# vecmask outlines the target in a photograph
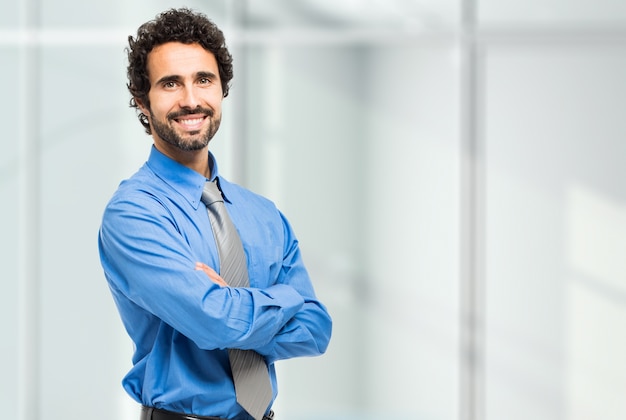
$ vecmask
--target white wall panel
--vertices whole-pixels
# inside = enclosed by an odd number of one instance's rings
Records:
[[[422,47],[388,46],[372,49],[367,62],[368,79],[365,121],[367,143],[365,213],[366,257],[364,261],[367,292],[363,304],[364,321],[368,328],[368,336],[363,350],[367,356],[368,386],[368,406],[379,418],[456,419],[459,415],[459,355],[460,193],[460,96],[459,59],[452,44]]]
[[[0,30],[5,29],[5,30],[10,28],[13,29],[19,26],[19,2],[6,2],[3,6],[3,12],[0,16]]]
[[[624,48],[570,46],[518,47],[512,48],[492,48],[487,59],[486,153],[487,279],[487,419],[536,419],[623,418],[626,413],[624,405],[614,403],[614,394],[626,392],[626,382],[620,375],[604,374],[623,365],[623,341],[612,333],[624,329],[626,310],[623,299],[626,280],[622,255],[626,245],[621,234],[626,230],[626,171],[623,163],[626,156],[626,124],[622,114],[626,104],[626,56]]]
[[[123,51],[116,47],[49,47],[42,50],[41,63],[43,69],[40,94],[41,170],[41,286],[41,420],[77,417],[77,413],[89,413],[89,417],[103,420],[113,418],[124,419],[128,399],[119,384],[130,365],[132,345],[123,330],[100,267],[97,246],[97,234],[104,206],[121,180],[134,172],[145,161],[151,142],[134,117],[134,112],[127,107]]]
[[[0,114],[4,123],[4,128],[1,141],[0,164],[0,303],[0,331],[4,332],[0,344],[0,406],[5,407],[7,417],[17,417],[17,389],[18,367],[16,362],[18,353],[18,296],[19,282],[18,278],[19,208],[18,192],[19,188],[18,169],[19,129],[14,122],[18,120],[18,106],[14,101],[2,100],[0,104]],[[17,80],[19,56],[17,48],[0,47],[0,80]],[[5,83],[5,98],[18,98],[18,87],[17,83]]]
[[[31,0],[39,3],[41,26],[47,29],[82,29],[89,28],[93,30],[106,29],[127,29],[133,32],[142,23],[155,17],[155,15],[167,9],[185,6],[209,14],[212,19],[219,22],[223,19],[227,6],[226,2],[221,0],[208,2],[200,0],[159,0],[131,2],[123,0],[110,0],[106,2],[85,2],[78,0]]]
[[[623,25],[626,21],[626,2],[618,0],[529,0],[525,1],[509,0],[477,0],[479,23],[484,24],[493,24],[497,25],[510,24],[522,24],[543,25],[546,29],[555,25],[581,25],[585,27],[603,25]]]
[[[298,419],[329,418],[333,415],[351,415],[363,402],[367,374],[363,369],[363,335],[369,328],[359,316],[359,295],[363,286],[363,205],[367,191],[363,181],[368,167],[363,163],[367,141],[363,118],[366,111],[362,98],[367,83],[362,52],[355,48],[327,46],[289,47],[274,46],[265,48],[251,48],[246,55],[247,67],[244,76],[246,121],[245,128],[247,171],[247,186],[273,199],[290,220],[301,242],[302,249],[320,299],[327,304],[334,321],[334,337],[327,354],[321,358],[284,361],[279,363],[280,389],[277,411],[287,418]],[[234,82],[234,90],[242,87],[241,82]],[[238,116],[227,117],[236,121]]]
[[[452,46],[425,48],[404,47],[352,48],[326,46],[301,48],[277,47],[252,50],[249,55],[247,85],[249,185],[274,199],[286,212],[296,227],[318,291],[328,304],[335,321],[335,337],[328,354],[318,360],[289,361],[280,364],[281,384],[280,413],[291,418],[366,418],[370,416],[447,419],[457,417],[458,406],[454,403],[458,387],[458,303],[459,143],[458,59]]]
[[[429,28],[459,24],[461,11],[461,2],[457,0],[423,0],[419,1],[391,0],[381,1],[373,0],[343,1],[339,2],[331,0],[302,0],[298,1],[284,0],[249,0],[245,6],[253,18],[249,23],[253,26],[309,27],[348,28],[352,27],[369,28],[396,28],[400,27],[404,29]]]

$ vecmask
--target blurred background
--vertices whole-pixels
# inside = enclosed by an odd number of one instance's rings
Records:
[[[124,331],[106,285],[97,254],[97,233],[103,208],[119,182],[130,175],[146,160],[151,144],[128,105],[125,49],[127,36],[163,9],[185,5],[208,14],[224,31],[235,60],[235,79],[224,109],[223,127],[210,145],[227,177],[274,200],[294,225],[319,296],[335,318],[334,336],[326,356],[279,362],[278,419],[554,420],[625,419],[626,411],[626,2],[614,0],[271,0],[147,0],[92,2],[73,0],[5,0],[0,18],[0,76],[4,86],[0,108],[4,129],[0,158],[0,404],[3,418],[25,420],[138,420],[138,409],[119,385],[131,362],[132,346]]]

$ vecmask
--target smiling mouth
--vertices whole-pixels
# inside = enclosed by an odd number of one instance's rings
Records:
[[[200,118],[194,118],[180,119],[176,119],[177,122],[185,126],[194,126],[199,124],[207,117],[202,117]]]
[[[181,117],[173,119],[179,126],[186,130],[190,131],[194,131],[199,130],[202,126],[207,116],[192,116],[188,117]]]
[[[167,116],[170,121],[181,129],[192,134],[195,134],[193,132],[201,130],[205,124],[205,120],[209,119],[214,116],[214,111],[212,109],[203,107],[198,107],[194,109],[182,109],[176,112],[172,112]]]

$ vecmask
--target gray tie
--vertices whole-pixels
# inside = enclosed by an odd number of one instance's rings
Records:
[[[249,283],[246,259],[240,237],[226,210],[221,193],[215,182],[206,182],[202,195],[202,200],[207,208],[220,259],[220,276],[232,287],[248,287]],[[272,389],[267,366],[263,357],[254,351],[250,350],[229,349],[229,356],[238,403],[251,415],[257,420],[262,420],[272,398]]]

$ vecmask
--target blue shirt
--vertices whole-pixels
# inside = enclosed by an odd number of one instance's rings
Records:
[[[252,418],[237,404],[227,352],[229,348],[252,349],[264,356],[268,363],[275,399],[277,390],[274,362],[281,359],[322,354],[328,346],[332,323],[326,308],[318,301],[302,259],[297,240],[288,222],[272,202],[220,177],[214,157],[210,154],[213,170],[211,180],[217,178],[230,216],[240,235],[247,258],[250,288],[221,287],[212,282],[204,272],[195,270],[195,262],[204,262],[219,272],[219,260],[206,208],[201,199],[205,177],[165,156],[153,147],[148,160],[130,179],[122,182],[105,209],[99,236],[100,257],[106,278],[125,327],[135,346],[131,369],[123,380],[124,389],[139,403],[175,412],[247,420]]]

